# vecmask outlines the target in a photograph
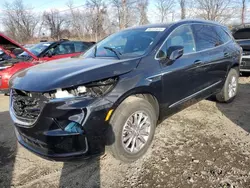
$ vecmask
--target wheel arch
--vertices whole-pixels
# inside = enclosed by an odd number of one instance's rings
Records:
[[[138,87],[126,92],[120,97],[119,98],[114,104],[114,106],[115,108],[119,106],[125,99],[131,96],[134,96],[145,99],[146,100],[152,105],[156,112],[157,120],[159,119],[160,109],[160,96],[155,93],[149,90],[152,90],[152,88],[150,89],[147,87]]]

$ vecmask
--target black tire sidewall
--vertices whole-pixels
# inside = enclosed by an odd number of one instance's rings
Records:
[[[136,97],[130,97],[127,99],[117,108],[112,117],[110,123],[113,129],[114,138],[113,139],[114,142],[111,146],[111,151],[115,157],[125,162],[131,162],[136,160],[140,158],[147,150],[152,142],[155,130],[156,122],[156,114],[153,107],[149,102],[144,99]],[[145,145],[138,153],[132,154],[128,152],[123,148],[122,141],[122,131],[125,124],[127,120],[132,114],[136,112],[137,111],[143,111],[149,116],[151,123],[151,129],[149,137],[146,144]]]

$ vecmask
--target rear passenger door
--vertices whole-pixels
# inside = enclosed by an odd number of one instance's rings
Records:
[[[197,76],[197,80],[195,81],[197,86],[198,91],[206,91],[207,94],[212,93],[216,91],[216,89],[220,88],[224,78],[226,74],[228,64],[230,59],[231,53],[225,44],[230,40],[230,36],[228,39],[225,35],[222,39],[222,33],[228,34],[223,30],[221,30],[220,26],[213,25],[199,24],[193,24],[192,27],[194,35],[196,46],[197,51],[201,57],[201,62],[197,65],[195,74],[203,73]]]

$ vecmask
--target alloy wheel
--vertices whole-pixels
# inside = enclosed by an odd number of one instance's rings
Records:
[[[144,111],[138,111],[129,116],[129,117],[123,127],[122,134],[122,143],[123,147],[128,153],[132,153],[134,154],[139,152],[146,144],[149,138],[151,130],[151,125],[152,123],[150,118],[148,114]]]
[[[236,76],[232,76],[232,77],[229,83],[228,88],[228,94],[229,98],[231,98],[235,96],[236,95],[237,87],[237,81]]]

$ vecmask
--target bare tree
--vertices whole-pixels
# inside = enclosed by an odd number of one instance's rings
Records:
[[[139,25],[141,25],[148,24],[149,22],[147,15],[148,1],[149,0],[138,0],[137,3],[137,7],[139,11]]]
[[[12,38],[22,43],[24,43],[28,41],[34,37],[35,31],[36,28],[39,21],[39,17],[33,12],[31,8],[24,4],[22,0],[16,0],[11,3],[7,2],[4,3],[5,9],[4,15],[2,20],[5,28],[5,32]]]
[[[157,13],[156,11],[156,13],[160,18],[160,22],[162,22],[162,23],[167,21],[167,17],[170,12],[171,14],[171,11],[173,8],[175,4],[175,0],[156,0],[156,4],[155,5]]]
[[[231,19],[234,14],[232,13],[235,11],[236,5],[234,2],[234,0],[196,0],[196,14],[197,16],[207,20],[209,20],[221,22],[226,22]]]
[[[178,0],[179,2],[179,3],[181,10],[181,19],[185,19],[186,17],[186,0]]]
[[[241,7],[242,5],[241,10],[241,24],[244,25],[245,25],[245,19],[246,5],[246,0],[241,0]]]
[[[70,22],[71,28],[73,35],[77,36],[78,39],[83,39],[86,34],[85,26],[86,24],[87,19],[82,19],[88,15],[84,12],[79,10],[80,9],[75,9],[74,5],[72,0],[70,0],[67,4],[68,8],[69,6],[70,16]]]
[[[113,7],[116,11],[116,13],[115,17],[117,17],[117,20],[119,29],[123,29],[128,27],[136,23],[137,17],[136,12],[138,12],[138,10],[136,6],[136,0],[111,0],[111,3]]]
[[[105,20],[105,16],[107,15],[107,8],[106,4],[104,0],[88,0],[86,4],[87,8],[90,9],[91,13],[91,21],[90,23],[92,27],[92,31],[95,36],[95,40],[97,41],[104,36],[105,36],[105,31],[104,26],[103,24]]]
[[[48,11],[45,11],[43,14],[43,21],[45,26],[50,30],[51,34],[51,38],[58,40],[61,38],[62,38],[62,34],[65,27],[64,27],[67,22],[65,16],[62,14],[57,10],[52,10]]]

